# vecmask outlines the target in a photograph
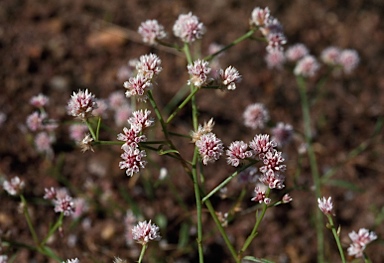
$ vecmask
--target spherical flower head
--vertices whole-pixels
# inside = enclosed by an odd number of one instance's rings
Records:
[[[198,141],[197,140],[195,144],[199,151],[199,153],[202,159],[203,164],[206,165],[209,163],[212,163],[219,159],[219,157],[223,154],[224,150],[223,144],[221,140],[217,138],[215,134],[211,133],[207,133],[207,134],[202,135]]]
[[[161,238],[160,234],[159,233],[159,227],[156,225],[151,223],[151,219],[148,223],[146,221],[140,222],[135,226],[134,226],[132,230],[133,238],[134,240],[144,246],[145,245],[150,241],[156,240],[160,240]]]
[[[127,98],[134,96],[138,99],[136,100],[146,101],[147,97],[146,93],[145,95],[146,90],[150,89],[152,86],[150,80],[143,75],[139,74],[135,76],[128,79],[130,80],[124,82],[123,86],[127,89],[126,93],[125,94]]]
[[[47,116],[43,113],[35,112],[28,116],[26,122],[27,126],[31,131],[35,131],[40,130],[44,128],[44,124],[43,123]]]
[[[316,58],[310,55],[308,55],[299,60],[294,69],[294,74],[298,76],[308,77],[312,77],[316,74],[320,67],[319,63],[317,62]]]
[[[264,185],[259,185],[254,188],[255,195],[251,200],[255,202],[263,203],[268,204],[270,203],[271,199],[266,197],[266,191],[265,187],[262,186]]]
[[[370,232],[368,229],[362,228],[357,232],[353,231],[349,234],[349,236],[352,241],[352,243],[348,249],[348,255],[358,258],[363,256],[363,252],[368,244],[377,239],[377,235],[372,231]]]
[[[69,126],[69,137],[76,142],[80,142],[84,137],[88,129],[87,125],[82,123],[77,123]]]
[[[151,53],[149,54],[140,56],[139,61],[136,65],[136,68],[138,72],[138,74],[142,75],[149,80],[152,80],[154,76],[159,74],[162,71],[161,62],[160,58],[156,55]]]
[[[140,168],[145,168],[146,161],[143,159],[147,156],[145,151],[131,145],[123,144],[122,148],[124,152],[121,156],[122,160],[119,164],[120,169],[127,169],[126,172],[127,176],[128,176],[132,177],[134,173],[138,173],[140,170]]]
[[[305,45],[301,43],[298,43],[290,47],[286,50],[285,55],[288,61],[295,62],[299,60],[309,54],[309,50],[308,49]]]
[[[52,156],[53,154],[52,144],[55,140],[55,138],[51,135],[45,132],[41,132],[36,135],[34,140],[36,148],[36,150],[40,153],[47,154],[48,156]]]
[[[248,150],[248,144],[242,141],[235,141],[230,144],[228,150],[226,150],[227,159],[227,163],[232,166],[237,167],[240,163],[240,161],[246,158],[250,158],[252,155],[252,151]]]
[[[241,80],[241,76],[236,68],[230,66],[225,69],[226,70],[220,69],[219,74],[221,78],[222,82],[223,85],[227,87],[228,90],[235,90],[236,88],[236,83],[240,82]]]
[[[73,200],[69,195],[63,195],[57,194],[55,200],[53,200],[54,206],[54,211],[58,213],[63,213],[65,217],[66,216],[69,216],[73,214],[75,210],[75,208]]]
[[[212,117],[208,122],[205,122],[203,126],[199,124],[198,129],[198,130],[191,133],[192,141],[194,143],[199,140],[200,140],[201,136],[208,133],[212,132],[215,123]]]
[[[259,103],[255,103],[250,105],[248,105],[243,114],[244,124],[247,127],[254,129],[262,129],[268,121],[269,119],[269,114],[263,104]]]
[[[254,151],[254,155],[259,156],[260,159],[262,159],[266,153],[272,149],[273,148],[277,146],[276,142],[272,140],[269,139],[269,135],[265,134],[258,134],[260,135],[255,135],[255,136],[251,142],[249,143],[249,147]]]
[[[359,56],[356,50],[346,49],[341,52],[339,59],[339,63],[343,68],[344,72],[347,74],[351,73],[358,65],[360,60],[359,57]]]
[[[322,51],[320,56],[322,61],[326,64],[331,66],[335,66],[339,64],[339,60],[341,51],[339,48],[331,46],[332,47],[328,47]]]
[[[25,184],[17,175],[16,177],[14,177],[9,181],[7,181],[7,180],[3,182],[3,187],[5,191],[9,194],[13,196],[20,194],[22,189],[24,188]]]
[[[66,261],[61,262],[63,263],[80,263],[79,259],[77,258],[73,259],[69,259]]]
[[[274,33],[275,32],[268,34],[267,38],[268,42],[267,51],[270,52],[275,51],[273,50],[278,50],[282,51],[283,49],[283,45],[287,42],[285,37],[283,33],[280,32]]]
[[[266,185],[271,189],[282,189],[285,187],[284,182],[285,178],[283,174],[278,171],[272,170],[274,169],[268,169],[260,176],[259,181]]]
[[[92,111],[97,108],[97,105],[96,100],[94,95],[86,89],[85,91],[80,90],[76,93],[74,91],[68,103],[67,110],[68,114],[72,116],[76,117],[82,120],[86,120],[88,117],[92,116]]]
[[[268,42],[270,42],[268,38],[271,37],[269,36],[275,34],[279,35],[275,41],[280,40],[278,41],[282,41],[282,45],[286,43],[286,40],[283,32],[283,28],[281,24],[278,19],[274,18],[275,17],[270,16],[266,23],[263,27],[260,27],[260,30],[263,35],[267,38]]]
[[[259,27],[263,27],[267,22],[270,18],[270,11],[268,7],[267,7],[263,9],[259,7],[257,7],[253,9],[250,22],[251,26],[254,25]]]
[[[130,124],[132,129],[136,131],[138,133],[142,132],[145,129],[153,125],[154,124],[154,120],[151,118],[150,117],[151,111],[146,109],[143,110],[138,110],[133,112],[131,117],[128,119],[128,123]]]
[[[206,61],[198,59],[199,60],[194,61],[193,64],[189,64],[187,67],[190,78],[188,81],[188,85],[193,85],[197,87],[201,87],[204,83],[205,84],[208,78],[207,75],[211,72],[211,68],[209,67],[209,63]]]
[[[133,147],[138,147],[138,145],[140,142],[144,142],[146,141],[146,137],[145,135],[141,135],[134,130],[136,129],[131,128],[129,129],[125,127],[123,129],[123,133],[118,134],[117,136],[117,140],[123,141],[128,145],[135,146]]]
[[[281,155],[283,154],[275,149],[271,149],[263,155],[263,165],[264,166],[260,167],[260,172],[265,173],[267,173],[267,171],[272,170],[275,172],[282,172],[286,170],[286,166],[282,164],[285,160]]]
[[[291,139],[293,135],[293,127],[289,124],[285,124],[281,122],[280,122],[273,128],[272,129],[272,140],[274,140],[277,144],[280,148],[281,147],[288,143]]]
[[[326,215],[330,215],[332,214],[333,206],[332,199],[330,196],[328,199],[324,197],[320,198],[322,199],[318,198],[318,206],[321,211]]]
[[[180,14],[178,18],[173,27],[173,31],[175,36],[180,38],[183,42],[189,43],[193,42],[198,39],[201,39],[206,30],[203,24],[199,22],[199,19],[190,12],[191,13],[185,14]]]
[[[282,69],[283,65],[285,62],[285,56],[283,51],[278,49],[268,51],[265,57],[265,60],[267,64],[268,68],[272,69],[274,68],[279,70]]]
[[[138,32],[142,37],[144,43],[148,43],[150,45],[155,45],[157,39],[162,39],[166,37],[166,33],[163,26],[159,24],[157,20],[145,20],[147,21],[141,23],[140,27],[138,28]]]
[[[46,106],[49,102],[49,98],[41,93],[36,96],[32,97],[30,100],[30,104],[35,107],[38,108],[42,108]]]

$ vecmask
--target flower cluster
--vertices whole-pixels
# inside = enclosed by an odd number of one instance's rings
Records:
[[[180,14],[173,27],[173,32],[175,36],[180,38],[183,42],[189,43],[193,42],[198,39],[201,39],[206,30],[203,24],[199,21],[198,17],[194,16],[191,12],[187,14]]]
[[[209,66],[208,62],[199,59],[195,61],[194,60],[193,64],[189,64],[187,67],[190,78],[188,81],[188,85],[193,85],[197,87],[200,87],[205,84],[208,78],[208,74],[211,72],[211,68]]]
[[[88,118],[92,116],[92,112],[97,108],[97,105],[96,100],[94,95],[86,89],[85,91],[80,90],[77,92],[73,92],[67,106],[67,110],[68,114],[84,121]]]
[[[328,199],[324,197],[323,196],[321,200],[319,197],[318,202],[318,206],[321,211],[326,215],[330,215],[332,214],[333,206],[332,199],[330,196]]]
[[[340,66],[346,74],[348,74],[352,72],[358,65],[360,60],[359,57],[358,53],[354,50],[350,49],[340,50],[339,48],[331,46],[323,50],[321,54],[321,58],[324,63],[331,66]]]
[[[159,24],[157,20],[146,20],[145,22],[141,23],[140,27],[138,29],[138,33],[142,36],[143,42],[147,43],[151,45],[155,45],[157,40],[158,40],[162,39],[166,37],[166,34],[163,26]]]
[[[244,124],[247,127],[249,127],[253,129],[263,129],[266,123],[268,122],[269,118],[269,114],[267,110],[262,103],[255,103],[254,104],[248,105],[243,114]]]
[[[348,249],[348,255],[358,258],[363,256],[363,252],[368,244],[377,239],[377,235],[372,231],[370,232],[368,229],[362,228],[357,232],[353,231],[349,234],[349,236],[352,241],[351,245]]]
[[[52,201],[54,206],[54,211],[58,213],[63,213],[65,217],[66,216],[69,216],[73,214],[75,210],[75,205],[74,201],[65,188],[58,189],[58,190],[52,187],[50,188],[45,188],[45,192],[44,199],[47,199]]]
[[[226,87],[227,87],[228,90],[235,90],[236,88],[236,83],[240,82],[242,78],[237,69],[232,66],[230,66],[225,69],[226,70],[220,69],[219,71],[219,75],[222,81],[222,85]]]
[[[20,194],[21,190],[24,188],[25,184],[17,175],[16,177],[14,177],[9,181],[5,180],[3,183],[3,187],[5,191],[9,194],[14,196]]]
[[[200,137],[200,139],[195,142],[195,144],[199,151],[199,153],[202,159],[203,164],[206,165],[209,163],[212,163],[219,159],[221,155],[222,155],[224,151],[224,147],[222,141],[218,138],[217,138],[215,134],[211,132],[204,134]]]
[[[150,221],[149,222],[143,221],[144,222],[139,222],[132,230],[133,239],[137,242],[144,246],[145,245],[150,241],[155,240],[159,240],[161,237],[159,233],[159,227],[154,224],[152,224],[150,219]]]

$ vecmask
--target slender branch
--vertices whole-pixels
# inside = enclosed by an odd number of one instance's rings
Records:
[[[332,216],[327,214],[327,217],[331,227],[332,232],[338,247],[339,253],[341,257],[342,263],[346,263],[346,262],[343,250],[341,243],[340,238],[338,234],[333,221]]]
[[[177,114],[195,95],[198,91],[199,90],[198,88],[194,88],[190,94],[189,94],[187,98],[185,98],[183,102],[178,106],[168,118],[166,122],[168,124],[170,123]]]
[[[23,212],[25,217],[30,231],[35,244],[36,244],[37,247],[39,247],[39,240],[33,226],[31,218],[29,214],[27,202],[25,198],[22,194],[20,194],[20,198],[22,202],[23,208]]]

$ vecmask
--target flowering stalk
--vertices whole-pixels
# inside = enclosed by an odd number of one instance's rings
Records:
[[[64,212],[61,212],[59,217],[57,221],[56,222],[53,227],[51,227],[47,235],[43,240],[41,243],[41,246],[44,246],[45,244],[49,239],[56,231],[58,228],[62,226],[64,216]]]
[[[23,208],[23,212],[27,222],[29,228],[33,238],[34,242],[37,245],[35,246],[39,246],[39,241],[37,235],[35,231],[29,214],[28,209],[27,203],[25,197],[21,194],[20,193],[20,198],[22,202]]]
[[[142,247],[140,255],[138,262],[139,263],[141,263],[144,256],[146,250],[148,246],[148,244],[143,244]]]
[[[342,246],[341,247],[341,243],[340,238],[334,225],[334,223],[331,215],[330,214],[326,214],[328,220],[334,237],[337,244],[337,245],[342,262],[344,263],[346,262]]]
[[[319,172],[316,158],[312,143],[311,125],[311,121],[310,112],[305,82],[302,76],[297,76],[296,80],[297,80],[301,101],[302,110],[304,123],[304,130],[310,164],[311,173],[314,181],[316,199],[320,198],[321,194],[321,184]],[[322,216],[320,210],[316,209],[315,216],[315,222],[317,238],[318,263],[324,262],[324,237],[322,225]]]
[[[198,91],[200,89],[195,88],[184,100],[175,110],[168,118],[166,122],[167,124],[170,123],[180,110],[193,98]]]

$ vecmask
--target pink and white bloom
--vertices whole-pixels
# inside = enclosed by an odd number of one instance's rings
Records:
[[[185,14],[180,14],[178,18],[173,27],[173,32],[175,36],[180,38],[183,42],[189,43],[193,42],[198,39],[201,39],[206,30],[204,26],[200,21],[199,23],[199,19],[190,12],[191,13]]]
[[[57,194],[55,199],[53,201],[54,207],[54,211],[58,213],[63,213],[65,217],[66,216],[69,216],[73,214],[75,210],[74,202],[73,201],[72,197],[67,194],[65,195]]]
[[[274,149],[270,149],[269,151],[264,154],[264,155],[262,160],[264,165],[259,168],[260,172],[265,173],[267,173],[267,171],[271,170],[275,172],[282,172],[286,170],[286,165],[281,164],[286,160],[281,156],[283,152],[280,152]]]
[[[199,151],[199,153],[202,159],[203,164],[206,165],[209,163],[212,163],[219,159],[222,154],[223,154],[224,150],[223,144],[221,140],[217,138],[215,134],[211,133],[206,133],[201,136],[199,140],[194,143],[197,147]]]
[[[135,96],[139,100],[146,101],[147,97],[148,96],[144,93],[152,87],[152,85],[149,79],[147,79],[144,75],[140,74],[136,75],[136,76],[129,78],[129,80],[124,82],[123,86],[128,90],[125,93],[126,97],[130,97]]]
[[[220,69],[219,74],[221,78],[222,82],[223,85],[227,87],[228,90],[235,90],[236,88],[236,83],[240,82],[241,80],[241,76],[236,68],[230,66],[225,69],[226,70]]]
[[[268,34],[267,38],[268,42],[267,51],[270,52],[275,51],[273,50],[278,50],[282,51],[283,49],[283,45],[286,44],[287,41],[283,33],[281,32],[275,32]]]
[[[266,188],[261,185],[259,185],[254,188],[255,195],[251,200],[255,202],[263,203],[263,202],[268,205],[271,201],[271,199],[267,197],[266,196]]]
[[[76,117],[82,120],[84,120],[91,116],[92,116],[92,111],[97,108],[97,105],[96,100],[94,95],[86,89],[85,91],[80,90],[76,93],[74,91],[68,103],[67,110],[68,114],[72,116]]]
[[[136,68],[138,72],[138,74],[143,76],[150,81],[151,80],[162,71],[161,62],[160,58],[155,54],[149,53],[151,54],[140,56],[139,61],[136,65]]]
[[[138,110],[133,112],[131,117],[128,119],[128,123],[130,124],[132,129],[133,129],[138,133],[142,132],[145,129],[153,125],[154,124],[154,120],[150,117],[151,111],[146,109],[143,110]]]
[[[94,141],[93,137],[89,134],[86,134],[83,139],[82,139],[80,143],[80,147],[82,152],[85,152],[89,150],[93,152],[94,152],[94,150],[92,146],[92,142]]]
[[[356,50],[348,49],[341,51],[341,53],[339,59],[339,64],[343,67],[343,71],[347,74],[351,73],[358,65],[360,60],[359,56]]]
[[[269,135],[265,134],[258,134],[260,135],[255,135],[255,136],[251,142],[249,143],[249,147],[254,151],[254,155],[258,156],[262,159],[267,152],[271,150],[275,147],[277,146],[276,142],[272,140],[270,140]]]
[[[316,74],[320,67],[319,63],[317,62],[316,58],[310,55],[307,55],[298,61],[295,68],[294,69],[294,74],[298,76],[308,77],[312,77]]]
[[[147,21],[141,23],[140,27],[138,28],[138,32],[142,37],[144,43],[147,43],[151,45],[155,45],[156,44],[156,40],[165,38],[166,37],[166,33],[163,26],[159,24],[157,20],[145,20]]]
[[[254,8],[251,15],[251,19],[250,24],[253,25],[261,27],[265,26],[270,18],[270,11],[268,7],[267,7],[263,9],[259,7],[255,7],[257,8]]]
[[[82,123],[77,123],[69,126],[69,137],[76,142],[80,142],[84,137],[88,129],[87,125]]]
[[[289,193],[288,193],[284,195],[282,199],[282,202],[285,203],[289,203],[293,200],[291,196],[290,197]]]
[[[253,154],[252,151],[248,150],[248,144],[242,141],[235,141],[231,143],[229,147],[226,151],[227,159],[227,163],[232,166],[237,167],[240,163],[240,161],[246,158],[250,158]]]
[[[140,135],[136,130],[132,128],[129,129],[125,127],[123,129],[123,133],[119,133],[117,136],[117,140],[123,141],[128,145],[135,146],[133,147],[138,147],[138,144],[141,142],[145,142],[146,140],[146,136],[144,135]]]
[[[308,49],[305,45],[301,43],[298,43],[290,47],[285,51],[285,55],[288,61],[296,62],[297,61],[309,54],[309,50]]]
[[[19,194],[24,187],[25,185],[24,181],[22,181],[18,176],[14,176],[10,181],[5,180],[3,183],[3,187],[6,192],[8,192],[8,194],[14,196]]]
[[[49,134],[45,132],[41,132],[36,135],[34,140],[36,148],[36,150],[40,153],[44,153],[48,155],[48,156],[52,156],[53,154],[52,144],[55,142],[55,138],[53,135],[49,135]]]
[[[140,222],[135,226],[133,227],[132,231],[133,239],[137,242],[144,246],[145,245],[150,241],[156,241],[161,239],[161,237],[159,233],[159,227],[156,225],[151,223],[151,219],[149,222],[143,221],[144,222]]]
[[[46,106],[49,102],[49,98],[41,93],[36,96],[32,97],[30,100],[30,104],[37,108],[42,108]]]
[[[283,65],[285,62],[285,56],[283,51],[278,49],[268,51],[265,57],[265,60],[267,64],[268,68],[273,69],[271,68],[280,69],[278,70],[282,69]]]
[[[8,261],[8,257],[5,255],[0,255],[0,263],[7,263]]]
[[[266,185],[271,189],[282,189],[285,187],[284,182],[285,178],[283,174],[278,171],[274,171],[273,169],[267,169],[267,171],[260,176],[260,181]]]
[[[145,151],[131,145],[123,144],[122,148],[124,152],[121,156],[122,160],[119,164],[120,169],[127,169],[126,172],[127,176],[128,176],[132,177],[134,173],[138,173],[139,172],[141,168],[145,168],[146,162],[144,159],[146,157],[146,153]]]
[[[291,139],[293,135],[293,127],[289,124],[287,124],[280,122],[273,128],[272,129],[272,140],[274,140],[277,144],[280,148],[281,147],[288,143]]]
[[[352,241],[351,245],[348,249],[348,255],[356,257],[356,258],[363,257],[363,252],[368,244],[377,239],[377,235],[372,231],[370,232],[368,229],[362,228],[357,232],[353,231],[349,234],[349,236]]]
[[[209,63],[206,61],[198,59],[199,60],[194,61],[193,64],[189,64],[187,67],[190,78],[188,81],[188,85],[193,85],[197,87],[200,87],[205,84],[208,78],[207,75],[211,72],[211,68],[209,67]]]
[[[320,57],[322,61],[326,64],[331,66],[335,66],[339,64],[339,60],[341,51],[339,48],[333,46],[329,46],[331,47],[328,47],[322,51]]]
[[[40,113],[36,111],[28,116],[26,122],[27,126],[31,131],[35,131],[43,129],[44,127],[43,121],[47,118],[46,114],[42,113]]]
[[[243,114],[244,124],[247,127],[254,129],[263,129],[266,123],[268,122],[269,118],[269,114],[267,110],[262,103],[254,103],[254,104],[248,105]]]
[[[320,198],[322,199],[318,198],[318,206],[321,211],[326,215],[330,215],[332,214],[333,206],[332,199],[330,196],[328,199],[325,197]]]

